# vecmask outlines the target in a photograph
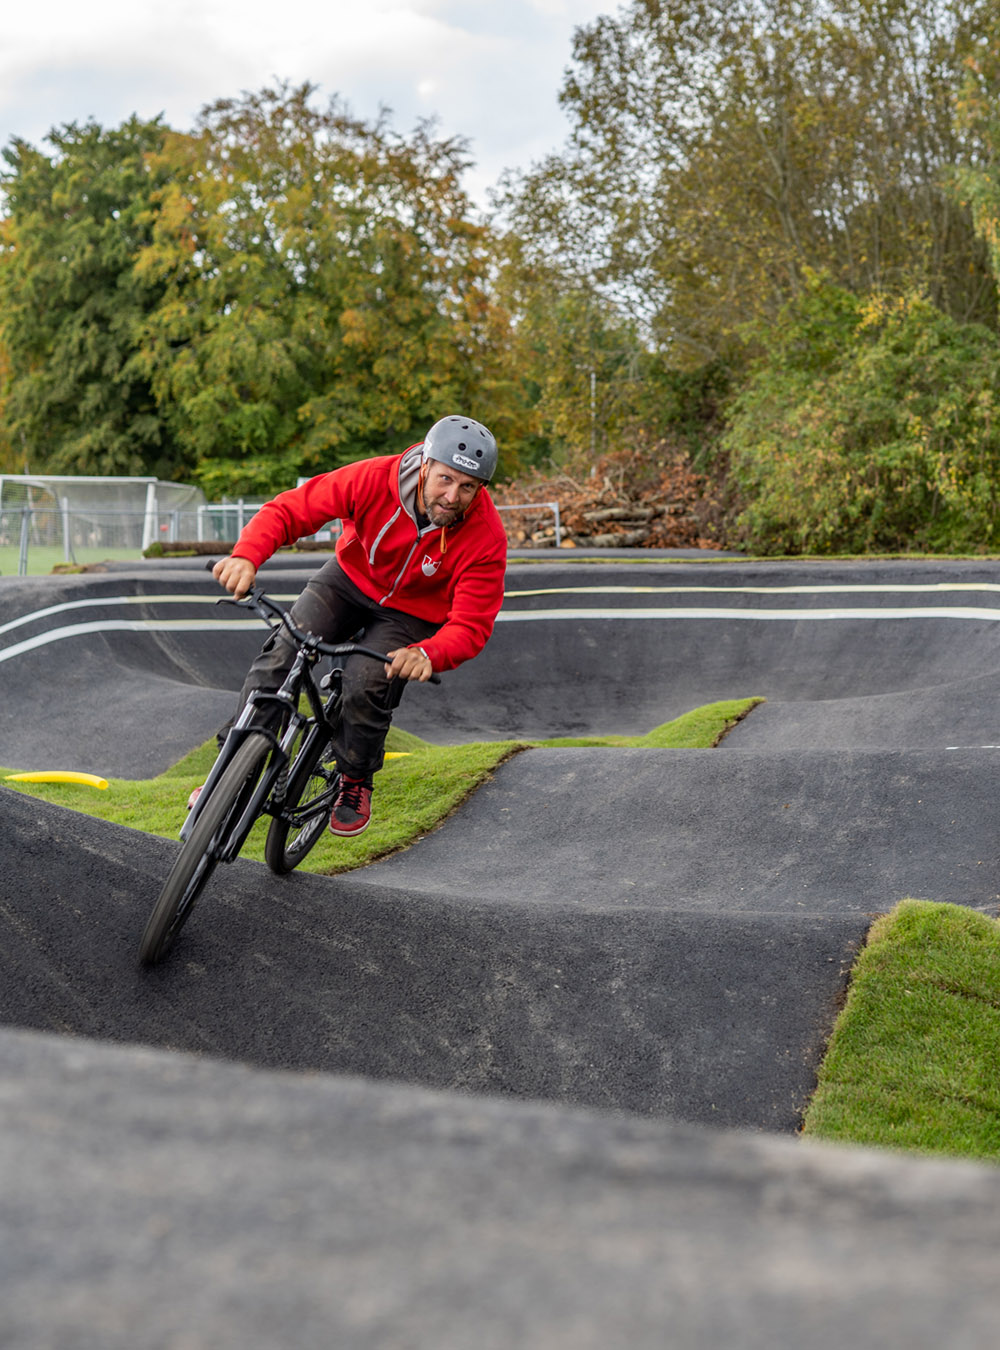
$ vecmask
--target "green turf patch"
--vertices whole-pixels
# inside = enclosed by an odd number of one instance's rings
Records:
[[[530,745],[590,745],[707,748],[715,744],[762,699],[752,698],[707,705],[655,729],[644,737],[620,738],[610,737],[548,742],[486,742],[447,747],[435,746],[399,728],[391,728],[385,745],[390,757],[377,777],[372,821],[365,833],[352,841],[324,835],[300,869],[330,874],[357,868],[405,847],[440,824],[507,758]],[[142,781],[111,779],[107,791],[74,784],[6,783],[9,788],[147,833],[175,838],[183,821],[190,790],[204,781],[217,753],[214,739],[200,746],[155,779]],[[267,820],[258,822],[241,855],[262,861]],[[0,782],[10,770],[0,770]]]
[[[392,728],[386,749],[403,757],[388,759],[377,780],[376,809],[367,832],[352,841],[324,835],[299,870],[332,873],[353,869],[402,848],[441,823],[504,760],[521,747],[515,742],[474,743],[455,747],[437,747]],[[186,801],[191,789],[204,781],[216,756],[214,738],[154,779],[142,781],[109,778],[107,791],[71,784],[6,783],[8,787],[57,804],[148,833],[175,839],[185,816]],[[240,856],[261,861],[268,819],[256,824]]]
[[[532,743],[549,748],[574,747],[644,748],[684,749],[689,748],[713,748],[719,744],[726,734],[749,714],[753,708],[766,700],[760,697],[750,697],[745,699],[721,701],[701,707],[659,726],[643,736],[559,737]]]
[[[804,1124],[805,1133],[822,1139],[1000,1161],[1000,924],[975,911],[952,905],[907,899],[875,923],[854,970],[847,1001],[835,1027]]]

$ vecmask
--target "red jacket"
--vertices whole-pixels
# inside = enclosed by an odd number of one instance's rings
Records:
[[[364,460],[318,476],[266,503],[244,528],[232,553],[260,566],[277,550],[339,518],[344,528],[335,550],[342,569],[364,594],[378,603],[441,625],[435,636],[421,643],[436,671],[451,669],[478,654],[488,640],[503,599],[507,544],[503,525],[487,490],[481,489],[462,518],[447,528],[429,527],[419,533],[413,506],[421,453],[419,444],[402,454]]]

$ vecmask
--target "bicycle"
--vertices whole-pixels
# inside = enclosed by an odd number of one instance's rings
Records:
[[[359,654],[388,664],[389,657],[355,642],[329,644],[297,628],[285,611],[255,586],[241,600],[221,596],[220,601],[253,610],[272,631],[283,625],[298,649],[289,673],[277,692],[254,691],[229,732],[199,796],[179,833],[184,845],[169,874],[143,933],[139,951],[141,964],[152,967],[166,956],[218,863],[235,861],[256,821],[265,814],[272,817],[265,844],[265,860],[273,873],[284,876],[300,864],[321,837],[339,788],[340,775],[329,753],[342,717],[342,668],[336,666],[319,681],[314,670],[321,657],[343,658]],[[303,696],[309,710],[302,711]]]

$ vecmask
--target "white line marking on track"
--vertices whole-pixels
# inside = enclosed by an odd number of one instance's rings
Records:
[[[544,595],[595,594],[634,595],[649,594],[791,594],[920,593],[976,591],[1000,592],[1000,583],[935,583],[888,585],[883,584],[832,586],[815,585],[785,586],[593,586],[544,588],[531,590],[508,590],[505,596],[512,599]],[[38,620],[78,609],[111,606],[132,606],[150,604],[217,604],[220,597],[214,595],[182,594],[151,594],[106,596],[69,601],[37,610],[0,625],[0,635]],[[284,602],[293,602],[296,596],[275,594],[272,598]]]
[[[19,617],[0,626],[0,635],[38,620],[77,609],[152,604],[217,604],[222,597],[211,595],[173,595],[145,595],[111,596],[70,601],[47,607]],[[293,601],[297,597],[290,595],[273,595],[273,599],[280,601]]]
[[[689,608],[554,609],[499,612],[497,622],[580,621],[645,621],[712,620],[800,622],[847,620],[871,621],[933,619],[995,622],[1000,620],[1000,609],[973,607],[920,607],[900,608],[857,608],[749,610],[717,607]],[[258,619],[221,619],[146,620],[106,619],[52,629],[0,650],[0,663],[55,642],[102,632],[239,631],[264,627]],[[186,602],[216,603],[213,597],[110,597],[100,601],[73,602],[35,613],[0,628],[1,633],[30,620],[88,604]],[[283,601],[294,597],[280,596]]]
[[[95,633],[119,631],[146,632],[171,631],[219,631],[263,629],[261,622],[257,618],[250,620],[232,620],[221,622],[214,620],[104,620],[58,628],[25,640],[0,651],[0,663],[55,642]]]
[[[497,616],[499,621],[563,620],[717,619],[748,621],[801,621],[919,619],[933,618],[987,621],[992,622],[1000,620],[1000,608],[915,606],[906,608],[870,607],[815,609],[777,609],[751,610],[717,607],[693,608],[682,607],[653,609],[633,607],[614,609],[576,609],[503,611]]]
[[[555,587],[530,590],[507,590],[506,595],[511,598],[555,594],[676,594],[717,593],[740,594],[892,594],[979,591],[1000,593],[1000,583],[943,583],[813,585],[769,586],[648,586],[622,585]]]

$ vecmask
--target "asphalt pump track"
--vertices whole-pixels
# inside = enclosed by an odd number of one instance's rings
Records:
[[[498,630],[481,659],[404,699],[399,724],[433,741],[645,731],[704,702],[759,694],[767,699],[713,751],[531,749],[510,760],[449,821],[403,854],[342,878],[276,877],[246,861],[218,871],[170,962],[149,973],[136,967],[136,938],[178,846],[3,791],[0,897],[0,1087],[9,1108],[1,1146],[15,1181],[4,1202],[21,1251],[3,1288],[15,1344],[576,1345],[671,1343],[753,1345],[851,1332],[863,1344],[939,1344],[960,1310],[965,1344],[979,1345],[1000,1304],[982,1255],[998,1235],[992,1170],[804,1146],[794,1137],[853,960],[873,917],[911,894],[997,912],[996,812],[990,787],[997,746],[999,570],[987,563],[768,564],[625,555],[609,561],[514,558]],[[221,722],[263,630],[216,600],[213,584],[196,563],[0,583],[0,764],[145,777],[166,767]],[[313,564],[280,557],[262,576],[271,594],[294,596]],[[43,1278],[65,1292],[47,1302],[37,1297]],[[710,1275],[720,1263],[728,1274],[725,1298]],[[159,1277],[186,1298],[156,1297]]]

